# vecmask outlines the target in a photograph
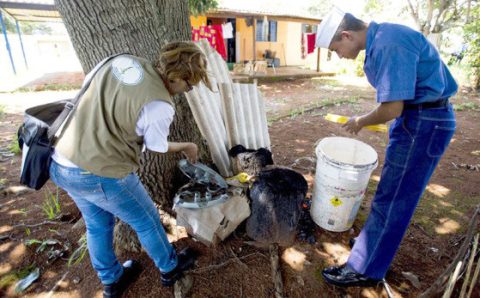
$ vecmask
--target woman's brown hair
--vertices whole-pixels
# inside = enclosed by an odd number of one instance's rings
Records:
[[[179,41],[175,42],[169,43],[161,48],[160,53],[155,65],[168,80],[172,80],[179,79],[187,81],[192,85],[197,85],[201,80],[209,89],[213,89],[207,75],[207,61],[205,56],[198,46],[194,43],[189,41]]]

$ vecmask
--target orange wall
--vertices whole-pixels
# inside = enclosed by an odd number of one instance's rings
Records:
[[[205,16],[201,16],[193,17],[195,16],[190,16],[190,20],[192,28],[193,27],[199,27],[207,24],[207,18]]]
[[[238,41],[240,42],[240,61],[249,60],[253,60],[253,26],[247,27],[245,19],[241,18],[236,18],[236,31],[240,36]]]
[[[278,21],[277,26],[277,42],[264,42],[256,41],[256,60],[261,60],[264,58],[262,56],[267,49],[276,52],[276,58],[280,58],[280,64],[283,65],[285,64],[286,51],[288,51],[287,46],[288,48],[287,41],[288,34],[287,22],[282,21]],[[247,28],[246,24],[245,19],[241,18],[237,18],[236,21],[237,30],[240,34],[240,60],[253,60],[253,25]]]

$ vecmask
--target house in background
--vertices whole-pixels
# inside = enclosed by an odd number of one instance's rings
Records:
[[[233,38],[225,40],[227,56],[227,62],[262,61],[267,50],[274,54],[280,66],[297,66],[319,70],[320,60],[327,60],[327,53],[320,53],[319,49],[308,55],[302,55],[302,33],[316,33],[317,25],[321,22],[321,18],[310,15],[306,9],[294,8],[295,4],[290,1],[276,0],[255,1],[251,0],[236,1],[232,0],[220,0],[217,8],[209,11],[204,15],[190,17],[192,29],[207,25],[216,25],[232,23],[233,31]]]
[[[297,3],[293,3],[289,0],[218,0],[218,7],[202,16],[190,16],[192,27],[198,27],[202,25],[232,23],[233,37],[225,40],[227,62],[236,62],[264,60],[264,55],[268,49],[276,57],[273,64],[283,66],[298,66],[319,71],[319,64],[321,60],[322,70],[328,69],[327,51],[322,50],[321,55],[319,50],[302,57],[302,33],[314,32],[321,19],[316,16],[311,16],[306,9],[301,8]],[[1,74],[15,76],[16,70],[20,70],[20,73],[31,72],[36,69],[40,71],[47,69],[52,70],[49,62],[53,59],[58,62],[60,58],[70,62],[68,70],[81,70],[80,65],[66,33],[53,37],[46,36],[32,41],[32,37],[28,36],[9,37],[4,31],[4,37],[0,43],[0,64],[3,68]],[[0,0],[0,18],[2,12],[14,17],[17,25],[19,21],[52,21],[61,22],[60,16],[55,7],[53,0],[36,0],[32,1],[18,0]],[[54,64],[62,67],[68,64],[67,62]],[[50,58],[54,53],[56,57]],[[46,68],[43,64],[50,65]]]

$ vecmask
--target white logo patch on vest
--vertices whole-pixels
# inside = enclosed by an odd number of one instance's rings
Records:
[[[118,57],[113,60],[112,65],[112,70],[114,77],[124,84],[127,85],[136,85],[142,82],[144,75],[144,71],[142,67],[139,62],[132,58],[128,57]]]

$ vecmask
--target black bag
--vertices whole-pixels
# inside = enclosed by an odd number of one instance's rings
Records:
[[[54,135],[58,129],[59,124],[61,125],[74,106],[70,99],[28,108],[25,112],[24,121],[18,132],[18,139],[20,148],[22,148],[22,162],[20,179],[20,183],[37,190],[43,186],[49,178],[49,169],[51,158],[53,151]]]
[[[123,54],[116,54],[105,59],[97,65],[74,99],[63,100],[29,108],[25,112],[24,121],[18,131],[18,139],[19,145],[22,150],[22,161],[20,179],[20,183],[38,191],[49,179],[49,169],[57,132],[74,110],[78,104],[81,97],[87,89],[92,79],[98,70],[108,61],[117,56]]]

